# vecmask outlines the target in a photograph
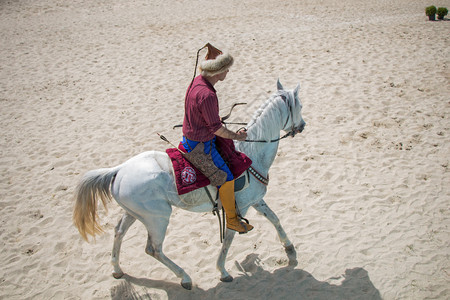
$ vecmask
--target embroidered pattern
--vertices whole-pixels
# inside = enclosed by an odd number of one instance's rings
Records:
[[[181,177],[184,184],[188,185],[192,184],[197,181],[196,180],[197,178],[195,170],[191,167],[186,167],[182,170],[181,175]]]

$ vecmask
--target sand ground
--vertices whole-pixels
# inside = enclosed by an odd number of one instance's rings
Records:
[[[450,1],[360,1],[356,0],[256,1],[100,1],[10,1],[0,0],[0,152],[0,260],[4,263],[0,278],[0,299],[413,299],[448,299],[450,295],[449,232],[450,50],[450,21],[428,22],[423,10],[430,4],[450,8]],[[110,258],[114,227],[123,211],[113,202],[107,214],[101,209],[101,218],[107,232],[90,245],[82,240],[72,223],[73,191],[81,175],[91,169],[116,166],[130,157],[147,150],[164,150],[167,146],[158,139],[156,132],[164,133],[171,141],[179,141],[182,131],[170,129],[182,121],[184,92],[192,77],[196,50],[208,42],[231,52],[236,62],[227,79],[216,86],[224,114],[233,102],[244,101],[250,104],[235,110],[234,120],[248,121],[254,110],[275,91],[278,77],[287,89],[299,83],[306,129],[300,136],[280,142],[279,153],[270,173],[271,181],[265,200],[277,214],[296,249],[298,265],[290,268],[272,225],[251,209],[248,215],[256,230],[235,238],[226,264],[235,281],[221,284],[215,263],[220,247],[215,216],[211,214],[194,214],[174,208],[164,247],[165,253],[188,272],[195,283],[192,291],[183,290],[174,274],[144,252],[146,237],[144,225],[135,223],[124,240],[121,260],[126,276],[118,281],[111,276]]]

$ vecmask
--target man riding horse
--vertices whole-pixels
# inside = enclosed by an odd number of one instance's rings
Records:
[[[205,47],[207,47],[207,53],[204,61],[200,62],[200,68],[201,74],[194,78],[189,87],[186,93],[185,102],[185,112],[183,124],[183,139],[182,144],[186,151],[190,152],[200,143],[204,143],[204,150],[205,154],[210,154],[215,165],[227,174],[226,182],[219,187],[219,196],[226,214],[227,228],[234,230],[240,233],[246,233],[254,228],[252,225],[242,222],[236,211],[235,197],[234,192],[234,176],[218,151],[216,147],[216,136],[226,139],[244,141],[247,136],[246,130],[241,130],[236,133],[227,129],[222,123],[219,114],[219,108],[217,95],[214,87],[216,83],[225,79],[234,61],[232,56],[221,51],[208,43]]]

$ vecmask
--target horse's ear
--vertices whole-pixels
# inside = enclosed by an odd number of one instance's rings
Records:
[[[298,96],[298,93],[300,88],[300,84],[298,84],[294,90],[294,95],[297,96]]]
[[[277,87],[278,91],[280,91],[284,90],[284,89],[279,80],[278,78],[277,83]]]

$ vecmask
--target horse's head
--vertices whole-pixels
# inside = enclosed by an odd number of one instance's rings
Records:
[[[294,90],[285,90],[278,79],[277,84],[278,93],[282,99],[283,99],[287,106],[286,120],[283,126],[282,130],[289,133],[293,136],[298,133],[300,133],[303,131],[306,124],[302,117],[301,113],[302,107],[301,101],[299,99],[298,94],[300,87],[299,83]]]

